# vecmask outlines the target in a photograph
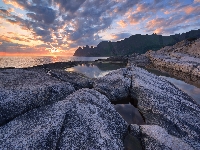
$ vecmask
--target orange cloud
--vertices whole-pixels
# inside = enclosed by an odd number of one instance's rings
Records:
[[[194,0],[194,3],[200,3],[200,0]]]
[[[171,13],[169,11],[165,11],[164,14],[166,14],[166,15]]]
[[[125,21],[121,20],[118,22],[116,23],[121,26],[123,28],[125,28],[127,25]]]
[[[2,1],[6,4],[9,4],[15,6],[17,8],[23,9],[25,8],[14,0],[4,0]]]
[[[145,7],[143,4],[139,4],[136,6],[138,6],[136,10],[136,12],[140,12],[144,11]]]
[[[184,8],[185,13],[190,14],[195,11],[195,7],[189,6]]]
[[[14,8],[10,8],[9,7],[8,12],[10,12],[10,13],[15,11]]]
[[[153,33],[160,34],[164,31],[163,30],[162,28],[159,28],[153,31],[155,32]]]
[[[163,25],[165,20],[164,20],[160,18],[156,18],[156,19],[151,20],[147,22],[147,26],[145,26],[149,29],[156,27],[154,26],[159,26]]]
[[[2,35],[0,35],[0,40],[3,41],[7,42],[11,42],[11,39],[9,37]]]

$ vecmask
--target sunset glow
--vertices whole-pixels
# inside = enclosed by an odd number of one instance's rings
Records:
[[[91,46],[95,46],[100,42],[104,40],[117,41],[128,37],[134,34],[150,34],[155,33],[165,35],[187,32],[188,31],[198,29],[200,24],[200,0],[176,0],[172,1],[150,0],[112,0],[108,1],[90,0],[69,0],[65,1],[55,0],[0,0],[0,56],[9,55],[73,55],[74,51],[80,46],[90,45]]]

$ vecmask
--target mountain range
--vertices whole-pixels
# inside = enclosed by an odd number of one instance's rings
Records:
[[[183,40],[194,40],[198,38],[200,38],[200,29],[196,30],[192,30],[188,32],[180,34],[178,34],[167,36],[158,35],[154,33],[151,35],[147,35],[149,34],[143,35],[139,34],[133,35],[128,38],[126,38],[123,40],[115,42],[107,41],[103,41],[98,44],[97,47],[92,47],[94,46],[89,47],[88,45],[82,48],[80,47],[75,51],[74,56],[96,57],[103,57],[116,56],[120,56],[129,55],[135,53],[143,54],[149,50],[151,50],[155,51],[160,49],[165,46],[171,46]]]

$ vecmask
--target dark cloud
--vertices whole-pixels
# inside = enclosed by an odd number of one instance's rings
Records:
[[[20,22],[16,21],[17,20],[7,19],[7,21],[13,24],[20,24]]]
[[[63,12],[68,12],[73,13],[77,11],[86,0],[54,0],[54,3],[58,5],[60,10]]]
[[[42,21],[47,24],[49,24],[53,23],[56,18],[56,11],[51,8],[43,6],[38,6],[39,5],[35,6],[27,6],[27,9],[32,12],[35,12],[33,13],[28,13],[27,16],[37,21]]]

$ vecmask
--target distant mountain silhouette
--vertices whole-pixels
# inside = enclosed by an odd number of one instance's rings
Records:
[[[171,46],[181,41],[186,39],[191,40],[198,38],[200,38],[200,29],[197,30],[192,30],[188,32],[185,33],[172,35],[168,36],[164,36],[155,34],[149,35],[142,35],[138,34],[130,36],[130,37],[120,41],[115,42],[105,41],[100,42],[97,46],[98,47],[92,47],[94,46],[89,47],[88,44],[87,46],[82,48],[80,47],[75,51],[74,56],[85,56],[89,57],[89,56],[93,57],[98,56],[96,57],[107,56],[113,56],[128,55],[133,53],[137,53],[142,54],[148,51],[149,50],[158,50],[163,47],[166,46]]]

